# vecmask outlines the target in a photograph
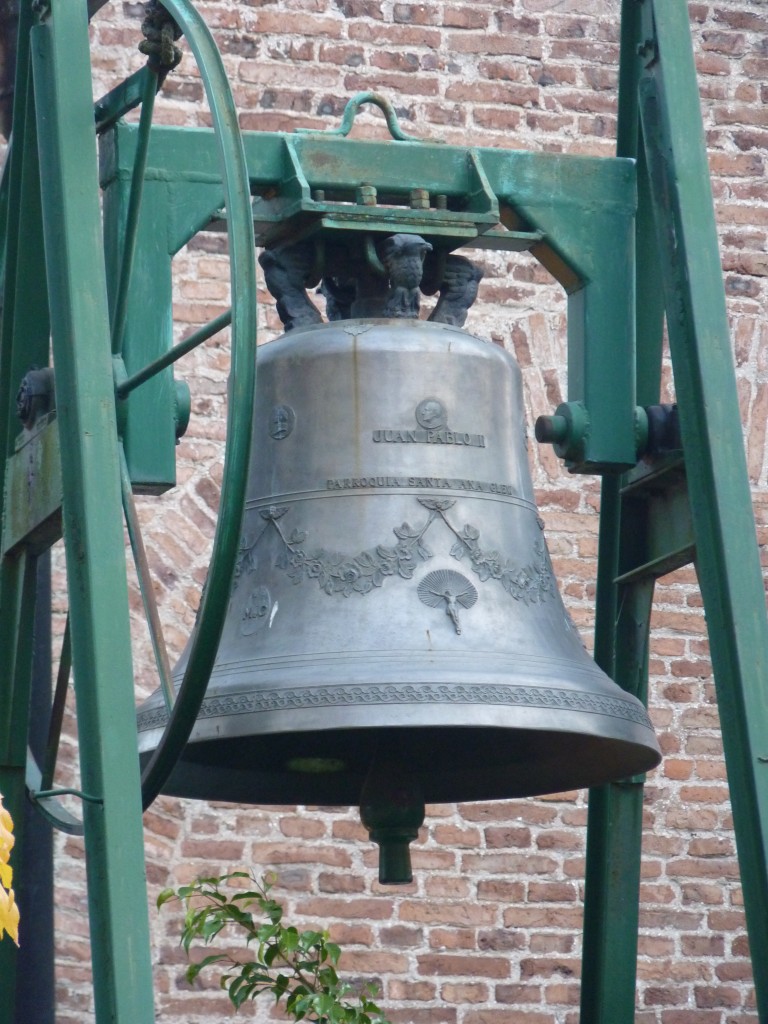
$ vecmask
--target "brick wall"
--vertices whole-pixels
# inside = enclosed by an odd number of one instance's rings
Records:
[[[586,802],[583,791],[545,799],[431,807],[414,853],[415,883],[395,892],[377,885],[374,851],[359,823],[357,811],[205,805],[161,798],[145,816],[149,891],[243,865],[276,873],[290,913],[308,925],[328,927],[346,949],[343,962],[352,975],[378,979],[391,1020],[405,1024],[576,1024],[578,1012]],[[244,129],[281,130],[335,125],[349,95],[372,87],[392,98],[406,130],[455,143],[610,156],[615,136],[619,0],[396,1],[392,0],[251,0],[200,5],[225,56]],[[704,619],[694,573],[688,568],[661,582],[653,621],[651,709],[666,758],[647,784],[637,1024],[752,1024],[757,1021]],[[765,326],[768,204],[765,186],[768,8],[751,0],[689,3],[712,173],[749,466],[761,544],[768,529],[765,435],[768,406],[768,330]],[[193,390],[193,418],[179,449],[179,489],[165,498],[144,500],[141,507],[171,646],[178,653],[192,624],[217,505],[227,364],[226,343],[215,338],[181,370]],[[482,254],[486,278],[467,327],[515,352],[523,370],[528,420],[553,408],[565,393],[563,297],[544,271],[527,256]],[[533,447],[531,457],[537,497],[562,592],[587,641],[591,627],[599,492],[597,480],[569,478],[549,449]],[[58,1024],[91,1021],[86,914],[81,840],[59,838],[57,876]],[[228,1003],[212,983],[185,984],[177,917],[152,910],[158,1021],[203,1024],[228,1016]],[[175,317],[179,336],[227,307],[227,265],[220,238],[202,235],[180,255]],[[98,90],[138,66],[140,6],[109,4],[93,24]],[[200,81],[187,54],[158,105],[158,119],[168,124],[206,124]],[[154,687],[134,591],[137,669],[142,694]],[[357,135],[383,137],[383,119],[375,112],[360,115]],[[262,337],[280,331],[270,298],[261,294]],[[247,1019],[268,1020],[267,1005],[239,1013]],[[671,401],[674,387],[667,367],[663,398]]]

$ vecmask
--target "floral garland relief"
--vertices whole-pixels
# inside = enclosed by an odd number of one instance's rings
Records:
[[[425,562],[433,556],[423,539],[436,519],[441,519],[456,538],[449,554],[458,561],[467,559],[480,581],[497,580],[512,598],[528,604],[540,602],[555,594],[555,580],[543,538],[534,544],[534,559],[523,567],[504,558],[498,550],[483,550],[479,531],[468,523],[458,530],[445,514],[455,505],[455,500],[420,497],[417,502],[429,512],[426,521],[417,528],[406,522],[392,529],[398,541],[393,545],[380,545],[352,556],[319,550],[308,552],[303,547],[307,533],[295,529],[287,536],[280,521],[289,511],[288,506],[272,506],[258,511],[265,523],[255,540],[242,546],[235,569],[234,587],[243,574],[251,573],[256,567],[255,549],[261,536],[270,525],[276,530],[284,546],[276,562],[277,567],[283,569],[295,584],[314,579],[325,593],[349,597],[353,594],[364,595],[381,586],[387,577],[412,578],[420,562]]]

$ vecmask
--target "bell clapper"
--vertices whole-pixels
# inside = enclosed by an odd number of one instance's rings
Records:
[[[362,823],[369,833],[371,838],[379,847],[379,883],[385,885],[400,885],[412,883],[413,878],[409,846],[418,836],[418,831],[424,820],[425,810],[424,800],[417,784],[399,766],[389,759],[381,760],[375,758],[362,792],[360,810]]]

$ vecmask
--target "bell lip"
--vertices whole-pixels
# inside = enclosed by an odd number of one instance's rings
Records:
[[[550,731],[543,735],[549,745],[549,761],[518,765],[493,765],[478,772],[474,766],[465,764],[456,770],[412,775],[427,804],[486,802],[512,800],[570,792],[620,782],[639,781],[638,776],[657,767],[662,758],[654,735],[647,738],[648,742],[635,742],[602,736]],[[348,772],[333,779],[301,777],[280,771],[257,771],[223,762],[209,763],[181,757],[163,790],[165,794],[182,798],[267,806],[359,806],[367,776],[366,772]],[[580,748],[589,753],[590,759],[573,752]]]
[[[611,680],[582,648],[575,648],[569,657],[471,651],[461,660],[452,652],[377,651],[307,657],[256,658],[216,664],[192,734],[194,740],[277,732],[309,731],[360,726],[365,709],[376,708],[377,725],[422,727],[434,724],[432,709],[439,706],[447,725],[496,727],[506,718],[525,716],[534,728],[548,728],[561,722],[567,733],[569,717],[578,714],[588,719],[602,716],[624,724],[629,738],[636,728],[654,734],[646,706]],[[159,689],[137,711],[140,750],[149,749],[149,737],[159,737],[169,718],[164,699]],[[333,679],[334,683],[316,682],[317,678]]]
[[[285,761],[266,752],[282,750],[285,738],[296,736],[295,748],[302,753],[316,740],[321,748],[334,732],[354,734],[364,748],[373,750],[378,733],[413,744],[416,733],[421,733],[429,751],[443,749],[441,769],[417,780],[429,804],[519,798],[601,785],[652,769],[661,761],[661,752],[647,712],[640,700],[615,685],[585,654],[583,666],[568,663],[568,678],[530,678],[529,683],[499,683],[499,673],[484,672],[486,695],[498,702],[468,700],[468,695],[483,696],[482,684],[463,685],[464,701],[450,701],[452,674],[444,670],[450,655],[422,674],[437,682],[420,681],[412,660],[401,669],[408,682],[378,682],[379,691],[391,697],[411,693],[410,702],[331,704],[236,714],[236,694],[223,693],[218,717],[198,719],[190,739],[191,746],[172,777],[166,792],[176,796],[261,804],[356,805],[367,771],[340,771],[336,777],[298,777],[284,769]],[[275,768],[231,766],[235,746],[265,757]],[[479,764],[478,756],[454,760],[444,755],[445,740],[457,751],[493,752],[493,764]],[[140,733],[142,757],[147,758],[162,732],[160,727]],[[540,747],[539,762],[521,768],[518,751]],[[346,749],[341,735],[327,745],[331,757]],[[290,686],[281,688],[282,699],[291,704]],[[320,685],[306,694],[317,702]],[[353,688],[358,695],[367,688],[361,684]],[[226,764],[217,761],[217,745]],[[445,730],[439,738],[429,730]],[[426,697],[443,696],[443,703]],[[462,684],[454,682],[453,696]],[[577,688],[574,677],[587,689]]]

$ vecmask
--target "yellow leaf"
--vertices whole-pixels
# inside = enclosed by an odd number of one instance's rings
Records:
[[[10,853],[15,841],[13,834],[13,822],[10,814],[3,806],[0,793],[0,940],[6,932],[18,946],[19,909],[16,904],[14,892],[11,886],[13,874],[9,861]]]
[[[10,813],[3,807],[2,800],[2,796],[0,793],[0,863],[7,863],[15,841],[13,834],[13,822]]]
[[[0,886],[0,939],[2,939],[4,933],[6,932],[18,946],[19,909],[15,901],[15,897],[13,889],[7,891]]]

